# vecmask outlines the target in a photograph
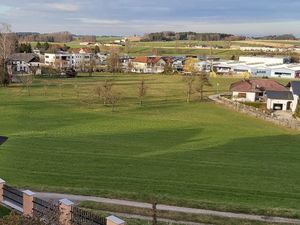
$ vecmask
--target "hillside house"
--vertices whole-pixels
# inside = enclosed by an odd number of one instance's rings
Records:
[[[265,79],[253,79],[249,80],[245,80],[234,83],[231,85],[230,90],[232,92],[232,96],[233,100],[239,101],[242,102],[254,102],[259,100],[263,100],[266,96],[266,91],[287,91],[287,88],[277,82],[273,80]]]
[[[292,109],[296,103],[295,104],[293,94],[291,91],[285,90],[287,91],[266,91],[267,103],[267,109],[272,110],[281,110],[283,111],[292,110]]]
[[[166,62],[162,59],[164,58],[154,56],[152,57],[138,56],[140,57],[137,57],[131,61],[131,72],[140,73],[154,74],[163,73],[166,65]]]
[[[27,73],[31,73],[31,69],[30,68],[34,66],[37,67],[39,67],[41,63],[39,58],[36,54],[30,53],[14,53],[16,54],[12,54],[9,59],[12,69],[12,73],[14,74]]]
[[[300,81],[292,81],[286,86],[289,88],[293,95],[294,99],[294,103],[292,107],[292,111],[295,112],[300,101]]]

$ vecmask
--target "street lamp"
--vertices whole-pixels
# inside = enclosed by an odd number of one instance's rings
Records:
[[[0,145],[1,145],[5,142],[7,141],[8,137],[0,136]]]

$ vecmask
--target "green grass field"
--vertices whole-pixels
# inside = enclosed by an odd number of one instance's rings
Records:
[[[102,75],[91,77],[80,77],[76,79],[63,80],[63,88],[59,88],[60,81],[54,79],[48,80],[49,84],[46,97],[44,93],[43,80],[39,79],[35,81],[30,97],[21,87],[0,88],[0,135],[5,135],[10,138],[0,149],[0,177],[15,186],[37,190],[52,191],[133,199],[150,201],[156,199],[160,202],[225,210],[260,212],[274,211],[289,212],[296,216],[300,207],[300,137],[298,133],[235,112],[212,103],[198,103],[195,96],[194,102],[190,104],[185,103],[185,85],[180,76]],[[93,93],[94,87],[108,78],[115,83],[114,89],[120,92],[122,96],[120,105],[115,112],[101,104]],[[144,77],[149,88],[144,106],[140,107],[137,97],[138,83]],[[216,92],[216,83],[220,84],[219,91],[228,91],[229,84],[237,79],[216,78],[211,81],[214,85],[207,94]],[[76,97],[75,83],[79,89],[79,98]]]
[[[0,218],[1,218],[8,215],[10,213],[10,209],[9,211],[8,209],[1,206],[0,207]]]

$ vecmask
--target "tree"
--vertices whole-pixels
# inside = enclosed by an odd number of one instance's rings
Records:
[[[15,35],[11,32],[10,26],[6,24],[1,24],[0,27],[0,76],[0,85],[5,86],[9,84],[10,80],[7,65],[8,67],[8,60],[10,55],[15,52],[16,48],[16,39]]]
[[[192,92],[193,94],[193,84],[195,80],[195,76],[192,74],[187,74],[185,75],[184,76],[184,80],[186,83],[186,99],[187,103],[190,103]]]
[[[96,65],[97,67],[96,62],[96,60],[94,59],[90,59],[87,66],[89,75],[91,77],[95,71],[96,69]]]
[[[104,84],[101,87],[101,95],[103,100],[103,104],[105,105],[108,104],[109,100],[109,96],[111,95],[112,89],[113,84],[107,80],[106,80]]]
[[[100,49],[99,46],[95,46],[94,51],[95,54],[100,53]]]
[[[144,80],[142,80],[139,85],[138,90],[138,95],[140,102],[140,106],[144,105],[143,104],[143,101],[147,93],[148,88],[147,85],[146,85]]]
[[[31,96],[31,89],[33,82],[33,76],[31,75],[21,75],[20,74],[19,79],[23,85],[23,87],[25,87],[29,96]]]
[[[209,76],[208,73],[204,72],[202,72],[197,74],[198,80],[198,82],[196,90],[199,94],[201,102],[202,100],[203,102],[204,96],[204,88],[208,86],[212,86],[212,85],[209,80]]]
[[[110,50],[110,54],[107,59],[107,67],[109,72],[114,73],[120,72],[121,70],[120,56],[117,48],[111,48]]]
[[[198,72],[198,70],[196,66],[196,64],[198,61],[197,59],[193,58],[189,58],[185,61],[184,66],[184,71],[187,73],[194,74]]]

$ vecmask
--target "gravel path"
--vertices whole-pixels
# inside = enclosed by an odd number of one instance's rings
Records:
[[[254,215],[239,213],[222,212],[220,211],[208,210],[192,208],[172,206],[168,205],[158,204],[157,207],[158,210],[162,210],[174,212],[195,214],[200,215],[206,215],[222,217],[228,218],[243,219],[257,221],[278,223],[295,224],[300,224],[300,220],[296,219],[292,219],[279,217],[273,217],[258,215]],[[66,198],[76,203],[84,201],[91,201],[101,203],[113,204],[118,205],[148,209],[152,209],[152,205],[148,203],[116,199],[103,198],[99,197],[91,196],[71,195],[67,194],[45,193],[36,193],[36,197],[38,197],[47,200],[58,200]]]

